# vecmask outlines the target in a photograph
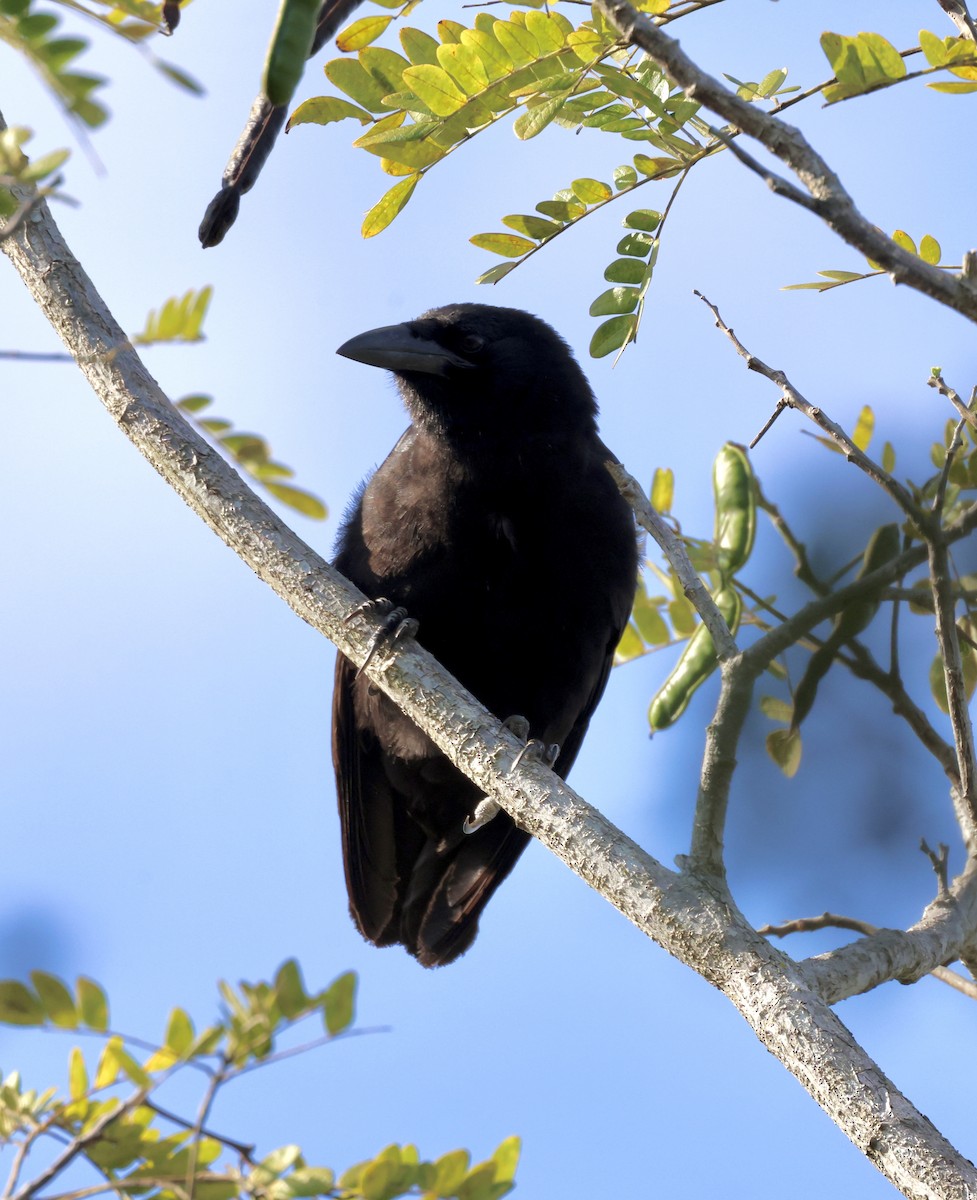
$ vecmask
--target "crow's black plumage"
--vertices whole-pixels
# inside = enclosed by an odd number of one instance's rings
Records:
[[[372,598],[386,598],[420,621],[419,641],[500,719],[524,715],[533,738],[561,746],[554,770],[566,776],[606,683],[613,652],[629,615],[636,579],[637,551],[632,516],[604,465],[612,456],[597,436],[595,399],[584,376],[563,340],[543,321],[519,310],[461,303],[431,311],[414,322],[370,331],[344,343],[340,355],[392,370],[413,423],[359,495],[341,531],[336,566]],[[380,946],[399,942],[426,967],[449,963],[471,945],[485,904],[529,841],[504,812],[470,835],[462,825],[482,796],[384,695],[339,655],[334,696],[333,746],[351,914],[365,937]]]

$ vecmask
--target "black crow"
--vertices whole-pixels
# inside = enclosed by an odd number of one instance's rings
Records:
[[[498,718],[525,717],[531,737],[560,747],[553,769],[567,775],[606,683],[615,648],[629,616],[636,583],[637,549],[633,518],[604,465],[613,457],[597,436],[596,399],[565,342],[543,321],[521,310],[460,303],[433,310],[414,321],[361,334],[340,346],[338,354],[392,371],[411,419],[411,425],[355,500],[339,536],[336,566],[369,597],[386,599],[418,619],[420,642]],[[504,812],[470,834],[463,827],[483,796],[397,707],[340,655],[337,662],[333,714],[333,750],[351,914],[364,937],[378,945],[400,943],[426,967],[448,964],[472,945],[481,912],[530,839]]]

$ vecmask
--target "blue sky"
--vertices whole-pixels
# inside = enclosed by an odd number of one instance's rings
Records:
[[[489,906],[475,948],[452,968],[426,973],[404,954],[363,944],[346,914],[328,743],[332,648],[298,620],[189,512],[113,427],[73,367],[0,363],[7,454],[0,489],[6,519],[0,741],[5,815],[0,900],[0,977],[38,968],[96,977],[110,990],[116,1027],[152,1038],[178,1002],[204,1023],[214,1009],[216,978],[264,978],[295,954],[314,988],[350,967],[360,973],[360,1023],[391,1028],[254,1076],[218,1101],[213,1125],[268,1149],[295,1140],[312,1160],[342,1168],[393,1141],[413,1141],[430,1157],[465,1144],[480,1158],[511,1132],[523,1135],[522,1196],[698,1195],[705,1187],[738,1197],[818,1197],[842,1188],[866,1198],[890,1191],[717,993],[650,943],[536,844]],[[881,279],[820,296],[779,290],[824,268],[860,268],[857,256],[725,155],[693,173],[670,220],[640,341],[616,366],[586,359],[594,321],[586,313],[620,233],[613,205],[489,290],[472,281],[496,260],[467,241],[584,174],[604,178],[629,152],[604,135],[556,130],[525,144],[501,126],[437,167],[390,230],[364,243],[359,221],[387,184],[373,159],[349,149],[354,127],[299,128],[282,141],[224,245],[201,252],[195,230],[256,91],[273,5],[231,22],[226,6],[195,0],[173,40],[153,46],[206,84],[203,101],[171,88],[130,49],[99,39],[83,65],[111,76],[111,122],[93,138],[103,175],[75,147],[66,184],[81,206],[55,210],[69,243],[124,326],[135,331],[166,297],[209,282],[216,288],[202,346],[149,350],[148,364],[168,394],[213,393],[215,413],[262,434],[331,509],[325,525],[293,517],[300,534],[328,554],[347,496],[397,439],[405,420],[390,380],[333,353],[348,336],[459,298],[526,307],[553,323],[575,347],[601,401],[603,437],[641,480],[671,465],[683,530],[707,536],[712,528],[711,461],[723,440],[749,441],[777,402],[773,387],[746,372],[691,290],[705,292],[755,354],[786,370],[806,396],[849,427],[865,402],[917,481],[947,415],[925,380],[934,363],[962,394],[972,386],[972,335],[959,318]],[[944,781],[868,688],[834,671],[805,730],[805,765],[789,785],[764,757],[765,719],[749,722],[729,819],[729,874],[740,905],[757,924],[833,909],[889,926],[911,922],[934,891],[917,839],[956,841]],[[879,226],[936,235],[951,263],[973,244],[974,163],[965,132],[974,97],[940,97],[918,83],[826,110],[808,104],[791,112]],[[645,707],[669,666],[662,654],[616,671],[571,782],[663,862],[686,850],[702,740],[715,689],[703,688],[678,728],[649,740]],[[930,981],[845,1002],[838,1011],[900,1088],[973,1157],[974,1009],[953,992]],[[937,4],[739,2],[680,22],[682,44],[713,72],[755,79],[784,64],[803,87],[828,77],[818,34],[872,29],[907,47],[920,27],[953,32]],[[843,563],[891,509],[839,456],[826,454],[788,413],[754,455],[757,474],[823,563]],[[33,126],[38,151],[72,143],[70,133],[30,72],[4,47],[0,53],[0,107],[9,123]],[[0,1062],[39,1086],[62,1079],[69,1041],[0,1030]],[[11,270],[0,270],[0,346],[32,350],[58,347]],[[789,560],[765,525],[747,580],[790,604]],[[424,29],[459,11],[420,7],[409,20]],[[908,659],[924,674],[932,649],[924,630]],[[821,934],[786,947],[801,956],[836,943]],[[318,64],[309,65],[299,99],[324,91]]]

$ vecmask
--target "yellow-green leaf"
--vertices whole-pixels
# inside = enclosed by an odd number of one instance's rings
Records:
[[[911,236],[903,230],[897,228],[892,235],[892,240],[901,248],[916,256],[917,248],[915,243]]]
[[[853,432],[852,439],[854,443],[860,450],[865,451],[870,443],[874,431],[875,423],[874,412],[870,406],[865,405],[861,410]]]
[[[658,513],[667,513],[671,511],[674,497],[674,471],[669,468],[656,468],[653,479],[650,499],[653,507]]]
[[[55,1026],[66,1029],[72,1029],[78,1026],[79,1020],[73,997],[62,981],[54,976],[42,971],[32,971],[31,980],[37,992],[46,1015]]]
[[[434,114],[440,116],[447,116],[457,111],[466,102],[466,97],[454,81],[442,67],[425,64],[407,67],[403,74],[403,81]]]
[[[76,1101],[85,1098],[89,1088],[89,1079],[83,1053],[79,1047],[73,1047],[70,1054],[68,1075],[69,1093],[72,1099]]]
[[[79,977],[76,984],[77,1004],[83,1023],[98,1032],[105,1032],[108,1027],[109,1014],[107,998],[102,988],[93,981],[84,977]]]
[[[392,16],[370,15],[354,21],[336,37],[336,45],[343,52],[355,51],[371,44],[384,32],[392,20]]]
[[[530,250],[534,249],[536,243],[526,238],[511,234],[493,233],[474,234],[469,240],[473,245],[491,252],[510,258],[520,257]]]
[[[540,53],[545,54],[554,52],[562,48],[566,40],[566,35],[559,22],[552,16],[540,11],[530,11],[525,14],[526,20],[525,28],[537,41]]]
[[[438,63],[454,80],[466,95],[472,96],[488,86],[489,78],[485,66],[476,50],[463,43],[439,45],[437,52]]]
[[[403,209],[409,200],[421,176],[415,173],[393,186],[366,215],[360,232],[364,238],[375,236],[389,225]]]
[[[308,99],[298,106],[288,119],[287,129],[306,123],[310,123],[323,125],[349,118],[354,118],[367,125],[371,120],[371,114],[363,108],[339,97],[329,96],[322,96]]]
[[[497,20],[492,28],[495,36],[510,57],[514,67],[526,66],[539,56],[539,46],[534,36],[524,27],[512,21]]]
[[[932,265],[938,265],[942,256],[942,250],[939,242],[929,234],[925,234],[920,241],[919,254],[922,259]]]
[[[0,1022],[8,1024],[28,1026],[44,1024],[44,1012],[37,998],[23,983],[15,980],[1,980],[0,985]]]
[[[766,741],[766,748],[771,758],[787,778],[792,778],[798,771],[802,755],[802,745],[799,729],[777,729],[768,734]]]
[[[605,183],[591,178],[582,178],[574,180],[571,184],[571,189],[576,197],[586,204],[591,205],[605,201],[611,198],[613,194],[612,188]]]
[[[348,1028],[353,1022],[355,1009],[356,975],[352,972],[346,972],[335,980],[326,991],[322,1000],[325,1026],[330,1035],[334,1036]]]

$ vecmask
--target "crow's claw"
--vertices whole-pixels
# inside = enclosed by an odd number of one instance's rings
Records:
[[[501,810],[501,806],[494,800],[489,797],[484,797],[476,806],[470,817],[467,817],[463,823],[462,829],[464,834],[472,834],[493,819]]]
[[[560,752],[560,747],[557,743],[547,744],[538,739],[529,739],[514,760],[511,771],[516,770],[526,757],[531,761],[543,762],[547,767],[553,767]]]
[[[367,601],[355,607],[347,616],[346,621],[366,612],[375,612],[383,616],[382,626],[373,639],[366,658],[357,671],[355,678],[359,678],[373,659],[376,653],[385,642],[396,642],[403,638],[415,636],[420,625],[417,620],[408,616],[405,608],[395,605],[388,599],[382,597]]]
[[[516,756],[511,769],[513,772],[527,756],[531,761],[540,761],[552,768],[560,752],[560,746],[556,744],[547,744],[539,740],[529,738],[529,721],[524,717],[516,715],[505,719],[502,724],[519,739],[524,740],[525,744]],[[465,819],[462,826],[464,834],[472,834],[492,820],[502,809],[498,802],[490,797],[485,797],[476,806],[470,816]]]

